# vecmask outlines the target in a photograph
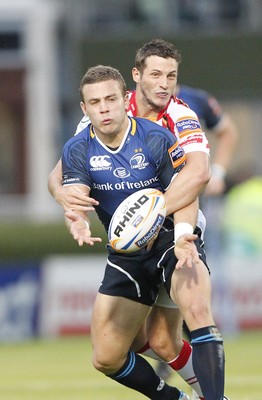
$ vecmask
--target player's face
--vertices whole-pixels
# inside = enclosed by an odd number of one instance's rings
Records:
[[[126,111],[128,107],[128,96],[123,96],[118,82],[114,80],[105,81],[91,84],[86,84],[83,88],[83,94],[84,102],[81,102],[81,107],[84,113],[88,115],[94,127],[96,134],[103,140],[110,137],[120,136],[127,127],[127,116]]]
[[[156,56],[151,56],[146,59],[146,65],[142,74],[135,68],[133,68],[133,78],[137,85],[136,88],[137,93],[144,103],[148,103],[154,111],[159,112],[166,106],[174,92],[177,81],[178,68],[178,64],[176,60],[172,58],[164,58]]]

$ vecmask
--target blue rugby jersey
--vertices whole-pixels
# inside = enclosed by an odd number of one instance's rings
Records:
[[[157,189],[163,192],[166,190],[175,174],[184,166],[186,158],[184,152],[170,131],[144,118],[129,118],[130,126],[121,144],[116,150],[112,150],[100,141],[95,134],[91,124],[67,142],[64,147],[62,156],[63,176],[63,185],[76,184],[84,184],[91,188],[90,196],[99,201],[99,206],[95,209],[101,221],[107,230],[114,211],[125,198],[138,190],[148,187]]]

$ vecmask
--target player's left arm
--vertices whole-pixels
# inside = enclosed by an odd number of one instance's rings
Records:
[[[238,133],[237,128],[234,122],[230,116],[227,114],[222,116],[222,119],[218,126],[215,130],[216,139],[215,148],[215,153],[212,161],[211,172],[211,178],[205,190],[205,195],[210,196],[216,196],[222,194],[225,190],[226,186],[225,181],[226,174],[230,165],[236,146],[238,138]]]
[[[203,189],[208,181],[210,176],[209,163],[209,156],[208,152],[200,151],[195,151],[187,155],[172,133],[166,129],[162,127],[162,133],[159,129],[146,136],[152,157],[152,162],[156,164],[158,169],[159,179],[165,191],[165,196],[167,211],[167,216],[189,205],[197,199],[199,194]]]
[[[211,176],[210,169],[210,158],[208,154],[204,152],[199,151],[195,152],[186,153],[186,163],[182,170],[176,176],[165,193],[165,197],[167,206],[167,215],[175,212],[195,201],[206,186]]]
[[[161,137],[161,141],[157,147],[158,151],[155,152],[155,159],[157,163],[159,172],[159,179],[163,186],[167,188],[168,200],[171,204],[167,204],[168,210],[173,210],[178,208],[177,203],[174,207],[174,202],[178,203],[180,207],[174,214],[175,228],[175,235],[174,240],[176,245],[175,248],[175,254],[178,259],[177,268],[181,268],[186,264],[190,269],[192,266],[192,262],[198,262],[199,256],[194,242],[198,236],[193,234],[197,219],[199,207],[198,201],[198,197],[194,198],[189,204],[187,199],[179,202],[183,194],[179,187],[180,183],[176,186],[175,184],[179,176],[183,175],[185,168],[185,155],[183,150],[173,136],[167,132]],[[191,179],[189,175],[187,179]],[[171,213],[170,211],[167,215]]]
[[[179,145],[182,147],[186,154],[186,164],[181,172],[172,183],[171,187],[172,189],[166,192],[167,208],[167,214],[173,213],[196,200],[199,195],[205,188],[208,183],[211,176],[209,149],[209,144],[204,132],[202,130],[201,125],[197,116],[193,110],[183,107],[180,108],[180,117],[175,122],[174,130],[176,138],[179,138]]]

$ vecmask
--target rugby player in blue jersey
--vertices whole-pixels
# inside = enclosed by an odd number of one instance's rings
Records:
[[[180,59],[180,55],[173,45],[160,39],[156,39],[147,43],[137,51],[133,75],[137,90],[129,93],[130,105],[127,114],[151,119],[159,124],[169,128],[176,136],[187,155],[187,163],[182,174],[179,174],[180,182],[176,179],[176,186],[181,198],[176,201],[176,209],[181,208],[181,201],[189,203],[202,191],[209,179],[208,154],[208,144],[202,131],[195,113],[187,107],[177,98],[173,97],[177,80],[178,66]],[[178,372],[183,379],[187,381],[202,399],[203,396],[193,369],[192,360],[192,348],[182,337],[182,319],[178,309],[161,288],[159,297],[149,316],[147,327],[141,331],[134,343],[133,348],[147,356],[156,357],[149,347],[153,347],[171,367]],[[92,205],[96,205],[96,201],[81,195],[76,187],[61,187],[61,161],[57,166],[50,175],[49,184],[49,189],[52,194],[65,210],[74,208],[87,211],[92,209]],[[77,129],[78,133],[88,124],[88,117],[84,116]],[[203,226],[201,222],[197,225]]]
[[[180,60],[180,54],[171,43],[156,39],[146,44],[137,51],[133,76],[136,83],[136,91],[129,92],[129,100],[128,115],[148,118],[153,120],[160,125],[167,127],[174,133],[187,155],[187,162],[182,172],[176,180],[176,189],[179,194],[174,205],[176,210],[193,201],[204,188],[209,179],[209,148],[205,135],[202,131],[196,114],[177,99],[172,96],[177,81],[178,67]],[[132,348],[136,351],[150,357],[157,358],[155,353],[160,354],[162,359],[166,361],[171,368],[177,371],[182,378],[196,391],[199,396],[203,397],[192,363],[192,348],[189,343],[182,338],[182,318],[178,307],[170,300],[165,290],[161,287],[157,301],[150,314],[146,325],[141,329],[134,342]],[[61,187],[61,161],[49,176],[49,191],[65,210],[74,208],[86,211],[91,210],[93,205],[97,204],[95,200],[81,195],[76,187]],[[77,132],[83,130],[90,120],[85,114],[78,126]],[[198,225],[204,231],[204,221],[198,221]]]
[[[152,370],[141,357],[128,350],[155,300],[164,270],[165,280],[164,284],[171,297],[178,305],[191,331],[192,343],[194,347],[193,363],[205,400],[219,400],[223,399],[224,377],[224,366],[223,343],[221,336],[216,327],[211,313],[210,298],[210,281],[208,271],[203,262],[205,260],[200,238],[192,234],[195,223],[195,202],[175,213],[175,257],[173,251],[173,228],[167,220],[167,224],[154,243],[151,250],[141,250],[132,256],[117,254],[108,248],[109,256],[104,279],[94,306],[94,312],[92,322],[92,339],[94,347],[94,366],[113,379],[144,394],[153,399],[165,399],[186,398],[184,394],[177,392],[159,380]],[[100,182],[111,182],[110,188],[119,187],[113,183],[117,179],[128,179],[136,181],[138,171],[130,170],[128,160],[132,151],[142,148],[148,162],[148,168],[140,170],[139,182],[144,179],[154,182],[153,186],[163,191],[169,186],[167,193],[168,214],[176,210],[176,200],[179,194],[173,190],[183,171],[174,178],[179,169],[172,167],[175,160],[177,165],[183,166],[184,152],[176,152],[176,160],[170,158],[168,149],[176,144],[176,139],[164,128],[143,119],[129,119],[125,112],[127,101],[122,78],[118,78],[114,69],[100,66],[89,70],[82,81],[81,90],[83,111],[88,115],[92,123],[66,144],[63,153],[63,182],[74,186],[89,198],[94,198],[99,201],[96,210],[105,227],[108,227],[111,215],[119,203],[112,201],[112,191],[100,191],[107,186]],[[84,243],[93,244],[101,239],[92,237],[86,217],[86,212],[76,211],[67,211],[66,215],[71,232],[80,245]],[[119,178],[108,171],[93,169],[90,162],[93,156],[110,156],[113,171],[118,165],[129,170],[128,178]],[[130,195],[130,185],[122,184],[124,196]],[[163,255],[163,251],[166,255],[161,264],[162,269],[157,268],[157,262]],[[144,267],[152,279],[150,284],[143,274]],[[138,282],[139,292],[135,291],[134,280]],[[117,202],[121,201],[120,190],[116,197]],[[194,241],[201,258],[198,261]],[[192,267],[192,256],[194,260]]]

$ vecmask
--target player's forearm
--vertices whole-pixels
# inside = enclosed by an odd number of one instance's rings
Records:
[[[201,193],[207,184],[210,178],[209,157],[207,154],[200,152],[195,152],[187,154],[187,163],[183,169],[178,174],[168,189],[165,193],[165,197],[167,206],[167,215],[175,212],[189,205],[195,201],[200,193]]]
[[[199,206],[199,202],[197,198],[196,200],[182,209],[174,213],[174,221],[175,225],[179,223],[186,223],[190,224],[193,228],[194,229],[196,225],[197,221]]]
[[[62,164],[60,159],[57,164],[51,172],[48,178],[48,189],[51,195],[57,200],[56,198],[56,194],[57,188],[61,188],[62,184]]]
[[[217,134],[217,138],[215,154],[212,163],[219,166],[224,169],[224,173],[226,173],[230,165],[236,146],[238,138],[238,134],[237,129],[234,123],[230,117],[226,115],[223,127]]]

